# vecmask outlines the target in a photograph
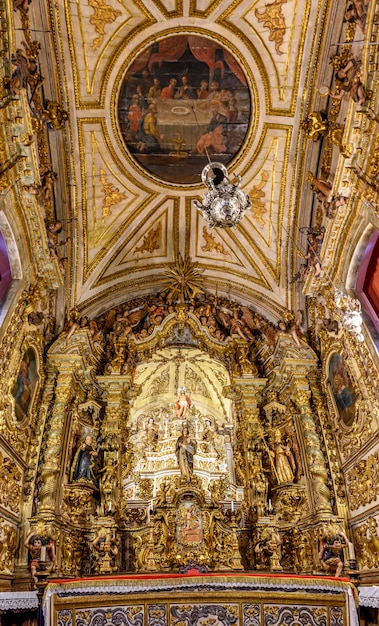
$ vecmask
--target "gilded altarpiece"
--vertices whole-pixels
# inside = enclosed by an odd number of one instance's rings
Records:
[[[317,377],[317,358],[304,339],[296,342],[290,333],[279,331],[274,346],[266,341],[270,323],[247,310],[207,295],[190,305],[166,303],[162,295],[155,301],[136,300],[103,315],[93,324],[74,325],[62,334],[49,350],[48,362],[51,372],[42,402],[47,408],[47,434],[39,465],[35,508],[30,519],[31,531],[40,534],[47,545],[57,545],[56,558],[48,567],[59,576],[107,575],[121,573],[185,572],[192,568],[201,572],[257,570],[271,572],[311,573],[326,570],[318,556],[321,543],[343,530],[344,518],[334,503],[339,486],[325,454],[318,402],[322,391]]]

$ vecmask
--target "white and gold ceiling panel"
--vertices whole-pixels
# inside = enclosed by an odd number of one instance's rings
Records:
[[[305,40],[309,26],[309,14],[311,2],[303,0],[275,0],[269,3],[265,0],[245,1],[234,5],[226,12],[224,19],[240,31],[240,37],[250,43],[254,48],[251,53],[258,61],[262,78],[265,84],[269,108],[271,112],[293,113],[298,93],[300,68],[303,57]]]
[[[167,264],[174,263],[178,252],[197,263],[209,288],[217,285],[260,309],[280,310],[288,305],[287,262],[292,246],[284,227],[296,214],[297,199],[293,181],[303,178],[290,156],[298,145],[300,115],[296,103],[303,105],[310,62],[316,41],[314,25],[308,17],[319,15],[320,7],[317,0],[244,0],[240,2],[201,0],[84,0],[58,5],[62,23],[68,23],[69,47],[61,42],[67,77],[74,76],[75,103],[69,97],[69,121],[72,137],[78,137],[80,158],[75,163],[71,178],[77,190],[76,289],[72,299],[84,308],[118,291],[120,302],[125,291],[157,292]],[[210,230],[192,203],[206,193],[200,173],[209,160],[223,162],[232,177],[242,174],[242,187],[253,203],[236,229]],[[207,135],[214,116],[212,82],[216,82],[219,113],[226,119],[222,136],[207,147]],[[156,148],[151,152],[142,133],[142,125],[152,102],[157,106],[153,118]],[[172,78],[176,80],[172,97],[150,99],[147,92],[158,77],[159,89],[168,88]],[[192,91],[191,101],[178,96],[186,75]],[[209,95],[202,102],[198,91],[205,78]],[[72,94],[72,85],[66,78],[65,94]]]
[[[149,17],[142,4],[130,1],[106,0],[74,0],[66,3],[66,17],[77,101],[77,106],[85,106],[89,103],[93,106],[98,106],[104,83],[104,78],[117,50],[124,47],[134,30],[142,30],[153,18]]]

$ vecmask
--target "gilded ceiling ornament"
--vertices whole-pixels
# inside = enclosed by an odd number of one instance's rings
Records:
[[[126,198],[125,192],[120,192],[119,189],[112,184],[107,181],[106,172],[100,168],[100,177],[102,184],[102,190],[105,196],[103,200],[102,209],[102,222],[104,223],[106,217],[111,216],[111,206],[118,204],[122,200]]]
[[[200,248],[204,252],[211,252],[215,251],[221,254],[230,256],[230,252],[225,249],[221,242],[216,242],[215,237],[212,233],[208,233],[206,226],[203,226],[203,236],[206,243]]]
[[[151,228],[148,233],[144,236],[142,244],[137,248],[135,248],[135,252],[142,252],[147,251],[151,253],[160,248],[161,223],[159,223],[155,229]]]
[[[282,5],[288,1],[286,0],[275,0],[275,2],[265,5],[265,10],[261,13],[259,13],[258,9],[255,9],[255,14],[259,22],[263,22],[263,27],[270,29],[269,41],[274,41],[277,54],[284,54],[280,47],[283,44],[286,27],[284,16],[282,12]]]
[[[263,214],[267,213],[267,209],[263,201],[262,201],[265,196],[263,189],[265,185],[268,180],[269,175],[267,171],[261,171],[261,181],[258,185],[253,186],[249,193],[249,196],[252,204],[251,211],[254,217],[257,221],[259,225],[264,226],[266,221],[263,218]]]
[[[94,12],[90,19],[91,24],[95,26],[95,29],[99,36],[95,38],[92,44],[92,49],[97,50],[102,45],[105,33],[105,24],[114,22],[119,15],[121,15],[121,11],[113,9],[111,6],[106,4],[105,0],[89,0],[89,5],[93,8]]]
[[[187,256],[184,260],[179,252],[175,264],[166,265],[166,271],[164,275],[164,288],[168,293],[168,301],[176,301],[183,302],[186,300],[193,301],[197,294],[204,293],[201,283],[203,282],[200,272],[197,268],[198,264],[192,262]]]

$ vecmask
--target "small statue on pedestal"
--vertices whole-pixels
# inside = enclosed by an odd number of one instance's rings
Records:
[[[280,564],[280,558],[279,551],[282,541],[280,536],[276,529],[272,526],[265,528],[260,541],[255,545],[255,553],[258,561],[256,565],[256,569],[268,569],[271,571],[281,571],[282,567]]]
[[[35,533],[34,531],[31,531],[25,541],[25,546],[29,552],[29,566],[31,574],[35,583],[39,583],[36,574],[40,567],[40,562],[46,562],[50,563],[52,568],[56,560],[56,556],[55,543],[51,538],[48,540]]]
[[[337,533],[327,537],[325,536],[322,540],[318,556],[321,561],[323,569],[327,570],[329,573],[333,573],[337,577],[341,576],[344,565],[343,548],[348,547],[348,540],[345,534],[341,529]]]
[[[96,573],[101,574],[108,574],[117,571],[117,563],[118,547],[116,539],[115,539],[108,534],[101,533],[95,537],[91,544],[93,551],[93,555],[95,563],[94,566]]]

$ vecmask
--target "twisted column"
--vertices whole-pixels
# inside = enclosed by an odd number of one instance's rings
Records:
[[[309,400],[311,392],[303,388],[297,388],[296,392],[293,398],[300,412],[300,422],[302,427],[305,449],[312,487],[310,494],[315,512],[320,513],[332,513],[330,501],[330,491],[327,485],[328,474],[326,468],[326,462],[321,449],[319,437],[316,431],[316,426],[313,418]]]
[[[57,501],[56,496],[58,489],[57,481],[60,474],[60,462],[62,450],[63,434],[68,406],[75,391],[72,384],[72,374],[70,367],[70,371],[64,370],[58,374],[55,392],[55,399],[50,422],[43,467],[41,472],[42,484],[39,495],[40,499],[39,513],[52,513],[56,510]]]

